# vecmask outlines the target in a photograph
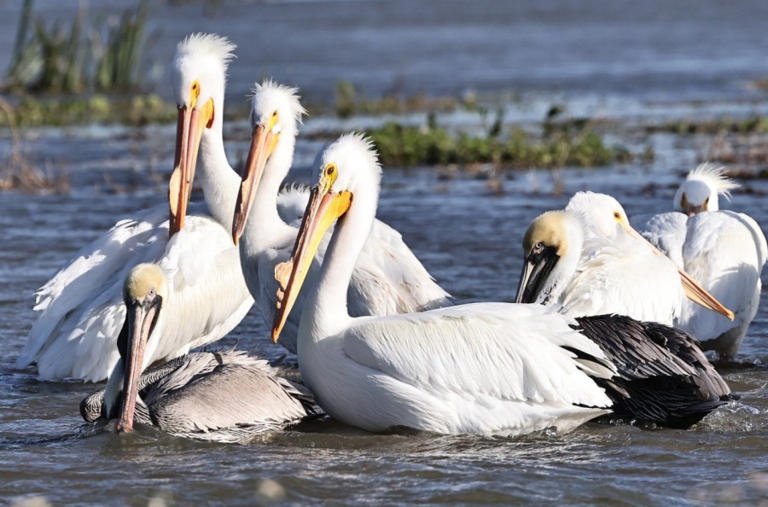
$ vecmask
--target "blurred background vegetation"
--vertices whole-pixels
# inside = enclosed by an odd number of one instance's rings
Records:
[[[34,0],[22,0],[23,4],[16,35],[11,61],[6,74],[4,90],[14,92],[57,93],[79,93],[85,91],[131,91],[136,88],[138,67],[146,42],[147,1],[141,0],[135,8],[130,8],[121,13],[118,23],[111,23],[99,18],[88,24],[82,5],[76,17],[68,24],[57,21],[48,24],[42,15],[34,11]]]

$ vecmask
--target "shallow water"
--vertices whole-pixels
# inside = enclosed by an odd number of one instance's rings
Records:
[[[28,495],[41,495],[56,504],[147,504],[150,500],[183,505],[219,502],[246,504],[272,501],[387,502],[668,504],[757,502],[768,497],[768,340],[768,311],[763,304],[738,359],[756,364],[724,371],[727,381],[743,398],[715,412],[691,431],[645,430],[634,427],[588,424],[564,437],[546,434],[517,439],[369,434],[329,422],[320,422],[245,445],[217,445],[179,439],[148,430],[120,436],[107,432],[83,436],[77,403],[95,386],[77,382],[39,383],[31,371],[12,368],[33,320],[32,293],[84,243],[98,236],[120,217],[163,201],[172,154],[173,126],[37,129],[25,132],[25,151],[33,162],[70,173],[73,191],[65,196],[0,195],[0,335],[5,352],[0,359],[0,504]],[[241,58],[232,66],[232,97],[238,97],[262,70],[303,87],[309,95],[328,97],[337,79],[352,79],[373,95],[400,82],[404,90],[454,94],[468,88],[515,88],[532,96],[509,105],[508,120],[524,122],[539,120],[553,100],[566,100],[571,115],[599,114],[629,121],[659,121],[671,117],[743,115],[766,110],[766,103],[746,83],[767,73],[763,2],[749,1],[727,9],[717,2],[677,2],[670,12],[654,2],[613,2],[609,8],[567,0],[531,3],[530,8],[502,2],[453,0],[450,9],[437,0],[418,3],[368,1],[361,10],[349,2],[296,2],[287,7],[243,0],[219,9],[213,19],[202,18],[198,3],[171,8],[164,2],[153,22],[161,29],[156,53],[167,60],[178,37],[190,30],[220,30],[241,44]],[[522,233],[530,220],[543,210],[562,207],[571,193],[586,188],[608,192],[621,199],[630,214],[667,210],[681,173],[705,153],[711,139],[657,134],[623,142],[651,145],[657,155],[654,163],[589,170],[521,172],[503,180],[501,196],[487,187],[486,180],[461,173],[450,179],[436,170],[385,170],[378,216],[398,229],[434,277],[460,301],[512,300],[520,266]],[[260,318],[253,313],[221,344],[267,354],[275,353]],[[767,223],[766,183],[755,181],[728,206]],[[381,120],[320,118],[307,121],[303,132],[359,127]],[[0,62],[10,43],[17,3],[0,4]],[[232,161],[242,158],[247,140],[242,125],[227,129],[227,147]],[[307,168],[322,141],[300,141],[296,165]],[[76,2],[37,0],[50,17],[73,11]],[[461,111],[444,119],[452,125],[477,125],[477,118]],[[147,73],[165,94],[163,69]],[[127,2],[91,2],[93,12]],[[0,132],[0,151],[8,148],[7,134]],[[306,169],[292,178],[308,181]],[[302,29],[302,37],[279,37]]]
[[[768,435],[768,351],[766,309],[762,308],[743,347],[741,359],[760,363],[726,372],[726,378],[743,399],[719,410],[691,431],[645,430],[634,427],[589,424],[564,437],[546,434],[519,439],[409,435],[372,435],[329,422],[318,422],[300,430],[271,435],[249,445],[217,445],[183,440],[145,429],[124,437],[108,432],[82,436],[77,404],[94,386],[75,382],[37,383],[32,372],[12,369],[32,320],[31,293],[84,242],[99,235],[121,215],[163,201],[164,187],[148,176],[171,166],[172,125],[138,130],[93,128],[63,131],[43,129],[29,133],[28,152],[42,160],[54,157],[71,175],[74,191],[69,196],[35,196],[7,193],[0,198],[0,230],[5,241],[0,253],[0,333],[6,346],[0,364],[0,499],[6,501],[28,494],[43,495],[56,504],[101,503],[143,505],[152,499],[183,505],[204,500],[247,504],[279,499],[291,502],[326,500],[341,502],[491,502],[648,503],[755,500],[768,494],[768,463],[765,440]],[[656,163],[646,166],[629,165],[590,170],[562,170],[557,173],[565,188],[562,195],[553,194],[553,172],[516,173],[504,180],[502,196],[488,190],[485,180],[462,174],[447,180],[434,170],[385,170],[379,216],[399,230],[436,279],[461,301],[512,299],[520,265],[520,240],[527,223],[542,210],[561,207],[572,192],[587,187],[612,193],[626,204],[629,214],[667,209],[679,175],[667,167],[684,167],[696,151],[697,140],[655,135],[650,140],[658,154]],[[260,319],[252,314],[221,345],[274,354]],[[768,217],[761,195],[736,194],[732,206],[765,222]],[[303,141],[298,144],[297,166],[308,167],[320,143]],[[227,129],[228,147],[232,160],[245,146],[241,128]],[[307,181],[309,171],[296,172],[294,179]],[[763,192],[767,186],[752,182],[752,187]],[[658,186],[639,191],[651,180]]]

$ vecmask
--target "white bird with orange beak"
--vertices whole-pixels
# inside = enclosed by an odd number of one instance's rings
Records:
[[[221,338],[239,323],[253,303],[239,269],[239,252],[230,239],[231,221],[240,179],[226,159],[222,135],[226,68],[235,48],[226,38],[207,34],[196,34],[188,37],[178,44],[172,70],[173,91],[178,105],[175,161],[169,189],[170,219],[167,205],[160,205],[119,222],[107,233],[81,249],[70,263],[38,290],[35,310],[41,313],[29,334],[25,349],[16,363],[20,367],[36,362],[39,378],[49,380],[68,377],[98,382],[107,377],[118,359],[116,341],[125,317],[125,306],[122,300],[122,283],[131,267],[143,262],[155,262],[161,265],[179,298],[187,302],[169,315],[171,334],[150,357],[152,361],[171,358]],[[198,159],[201,163],[198,175],[209,212],[185,216]]]
[[[734,322],[725,321],[684,300],[681,312],[675,322],[676,326],[690,333],[700,340],[704,349],[716,351],[722,360],[734,360],[750,324],[758,310],[761,287],[760,277],[768,255],[765,236],[757,222],[746,214],[719,209],[719,195],[730,197],[730,192],[739,186],[725,175],[725,169],[710,163],[704,163],[691,171],[676,192],[673,202],[674,211],[655,215],[646,222],[643,234],[725,305],[734,311]]]
[[[298,230],[297,224],[285,222],[283,218],[287,213],[281,209],[280,201],[290,199],[305,205],[309,196],[309,191],[293,189],[280,192],[280,186],[291,168],[298,125],[304,110],[299,101],[297,90],[268,81],[256,85],[253,93],[251,118],[253,135],[233,219],[233,239],[240,242],[240,254],[243,276],[268,326],[272,322],[276,299],[275,266],[289,258]],[[387,315],[417,311],[446,304],[449,296],[432,278],[395,229],[376,219],[353,272],[350,285],[349,310],[352,315]],[[297,311],[289,322],[281,344],[291,352],[296,353],[296,335],[301,311]],[[327,241],[319,245],[317,261],[321,261],[327,246]],[[303,212],[303,208],[293,216],[294,222]],[[317,272],[320,264],[314,263],[311,271]]]
[[[372,432],[401,427],[446,434],[467,433],[518,435],[553,427],[563,433],[593,418],[613,411],[619,417],[687,428],[723,402],[730,390],[695,347],[690,347],[692,361],[680,359],[649,337],[653,329],[626,318],[612,329],[599,318],[589,317],[577,322],[544,306],[507,303],[474,303],[400,315],[353,317],[348,312],[348,289],[356,263],[375,219],[381,170],[369,141],[357,135],[344,135],[328,147],[321,156],[319,181],[312,191],[291,258],[276,270],[281,287],[272,330],[273,341],[278,339],[315,260],[315,254],[327,230],[336,223],[316,283],[310,284],[298,330],[298,360],[303,380],[313,392],[319,405],[337,420]],[[620,331],[628,326],[646,329],[644,339],[629,338]],[[680,336],[681,343],[690,342],[690,337]]]

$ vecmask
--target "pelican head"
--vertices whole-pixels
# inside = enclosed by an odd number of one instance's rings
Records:
[[[524,263],[517,291],[516,303],[530,303],[535,302],[546,304],[559,295],[558,291],[574,272],[580,258],[583,241],[582,225],[574,213],[566,211],[548,211],[536,218],[531,224],[525,234],[523,241]]]
[[[616,199],[609,195],[587,191],[576,192],[569,201],[565,209],[580,216],[586,232],[590,237],[596,236],[609,239],[615,239],[622,229],[627,230],[632,229],[623,206]]]
[[[117,427],[117,431],[132,431],[133,421],[138,391],[138,381],[143,368],[144,354],[147,343],[157,323],[164,301],[169,294],[166,279],[158,264],[139,264],[131,270],[124,284],[123,296],[126,307],[126,319],[118,340],[118,348],[121,358],[123,383],[122,390],[122,402]]]
[[[236,204],[232,227],[233,241],[237,243],[244,230],[253,200],[267,164],[272,158],[279,162],[273,165],[287,172],[290,168],[294,142],[301,119],[306,112],[300,103],[297,89],[281,85],[270,80],[266,80],[261,83],[257,83],[253,91],[250,118],[252,129],[252,140],[242,177],[242,181]],[[281,180],[287,175],[283,174]]]
[[[183,227],[194,175],[201,138],[204,130],[214,128],[221,129],[226,73],[229,61],[233,58],[234,44],[224,37],[212,34],[192,34],[178,44],[172,70],[173,89],[178,109],[178,114],[174,168],[170,178],[169,191],[170,219],[169,231],[172,236]]]
[[[276,342],[296,300],[319,245],[327,229],[338,219],[352,220],[350,210],[354,199],[356,208],[373,206],[375,214],[381,171],[377,154],[370,140],[362,135],[352,133],[344,135],[326,148],[319,158],[319,174],[317,184],[313,187],[295,244],[291,260],[280,264],[275,269],[275,276],[280,285],[277,296],[277,310],[274,317],[272,333],[272,339]]]
[[[719,211],[719,195],[723,194],[726,198],[730,198],[730,190],[737,189],[739,185],[726,176],[724,167],[707,162],[700,165],[688,173],[685,180],[678,189],[674,197],[673,206],[676,211],[680,211],[690,216],[702,211]]]

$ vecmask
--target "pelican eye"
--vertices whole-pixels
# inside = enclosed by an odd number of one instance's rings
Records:
[[[326,174],[327,176],[331,176],[334,174],[335,170],[335,166],[331,164],[326,169]]]
[[[621,213],[617,211],[616,210],[613,214],[614,218],[617,220],[621,220]]]
[[[190,87],[191,97],[189,106],[192,110],[196,107],[198,98],[200,94],[200,86],[198,81],[194,81]]]
[[[539,253],[543,251],[545,247],[546,246],[542,243],[544,242],[538,242],[534,245],[533,249],[534,253]]]

